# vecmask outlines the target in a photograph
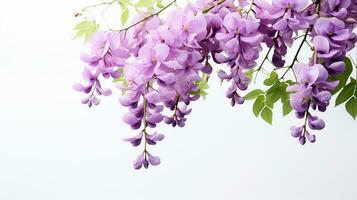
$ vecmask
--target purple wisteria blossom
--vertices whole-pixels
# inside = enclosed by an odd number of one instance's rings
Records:
[[[357,3],[353,0],[237,0],[198,0],[182,8],[176,7],[167,11],[165,19],[158,15],[170,6],[175,6],[175,1],[163,7],[161,11],[154,13],[156,5],[145,12],[143,10],[133,17],[132,25],[117,31],[96,31],[88,41],[89,51],[80,55],[86,66],[82,74],[85,84],[74,84],[74,89],[87,95],[81,102],[91,107],[100,103],[99,96],[108,96],[112,94],[112,89],[105,87],[104,81],[112,82],[123,93],[118,102],[128,110],[122,114],[122,119],[135,133],[122,139],[135,147],[142,148],[133,164],[134,169],[146,168],[160,164],[160,158],[149,153],[154,146],[166,137],[155,129],[164,123],[174,127],[184,127],[188,123],[188,116],[192,111],[192,103],[207,95],[208,83],[213,73],[217,73],[222,84],[228,82],[227,90],[225,94],[233,107],[255,97],[258,108],[253,106],[254,114],[266,120],[273,115],[263,110],[273,111],[273,104],[281,100],[284,111],[293,109],[297,118],[305,120],[302,126],[291,126],[290,133],[303,145],[307,142],[315,143],[316,137],[311,130],[321,130],[326,126],[325,122],[316,116],[316,112],[325,112],[338,85],[340,81],[329,81],[338,79],[341,74],[344,76],[347,69],[352,67],[345,62],[347,53],[355,47],[357,37],[354,31],[357,24]],[[253,95],[243,95],[260,71],[270,77],[263,82],[270,89],[253,91]],[[287,53],[296,41],[300,43],[291,63],[286,64]],[[301,52],[306,51],[311,53],[308,63],[303,63]],[[269,49],[261,62],[260,58],[263,48]],[[296,76],[296,80],[287,80],[289,73]],[[266,69],[268,62],[272,63],[271,71]],[[274,89],[280,91],[275,96]]]
[[[312,130],[319,130],[324,129],[325,125],[324,121],[313,115],[312,117],[310,108],[314,109],[314,110],[318,108],[319,111],[324,112],[329,104],[331,98],[331,94],[329,91],[335,88],[339,81],[331,82],[327,82],[328,76],[328,72],[325,67],[320,64],[311,65],[297,64],[293,67],[295,72],[299,83],[288,87],[288,91],[293,93],[290,96],[291,107],[296,111],[296,116],[299,118],[307,117],[307,121],[309,126]],[[301,127],[297,127],[293,126],[291,129],[292,135],[295,137],[299,137],[300,144],[305,144],[305,138],[307,137],[310,142],[315,142],[315,136],[311,136],[306,129],[306,124],[302,127],[305,129],[301,132]]]

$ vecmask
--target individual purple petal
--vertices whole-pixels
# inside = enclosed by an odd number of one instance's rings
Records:
[[[145,156],[144,152],[142,153],[139,155],[138,155],[136,159],[133,163],[133,165],[134,169],[138,170],[139,169],[142,167],[145,161]]]
[[[310,128],[314,130],[322,130],[325,126],[325,122],[323,120],[316,117],[314,117],[310,115],[308,117],[308,123]]]
[[[344,71],[345,69],[345,63],[341,61],[337,62],[335,62],[328,66],[328,68],[334,72],[335,73],[340,73]]]
[[[291,134],[292,136],[298,138],[296,137],[300,137],[302,134],[304,128],[303,126],[299,127],[293,126],[290,128]]]
[[[90,102],[94,105],[99,105],[100,103],[100,99],[96,98],[98,97],[92,96],[90,101],[92,101]]]
[[[140,122],[141,119],[137,118],[132,112],[127,112],[123,117],[123,121],[129,125],[132,125],[130,126],[137,124],[139,122]]]
[[[330,22],[328,18],[319,18],[315,23],[314,28],[317,34],[320,35],[327,36],[329,34],[331,25],[330,26]]]
[[[348,29],[341,29],[343,30],[339,30],[334,33],[336,35],[332,36],[332,39],[336,41],[341,41],[348,40],[350,36],[351,33],[350,32]]]
[[[100,93],[104,96],[109,96],[113,93],[112,92],[110,89],[106,88],[101,88],[103,89],[99,89]]]
[[[154,90],[150,92],[145,95],[145,99],[150,103],[155,104],[159,102],[160,101],[160,97],[157,91]]]
[[[148,161],[151,165],[155,166],[160,164],[160,162],[161,162],[159,157],[154,156],[147,152],[147,155]]]
[[[142,130],[140,133],[139,133],[133,137],[128,138],[124,138],[123,140],[129,142],[135,147],[135,146],[139,146],[142,140],[143,134]]]
[[[155,54],[157,55],[155,55],[158,62],[162,62],[166,60],[166,59],[169,54],[169,50],[170,50],[168,46],[166,44],[162,43],[161,43],[157,45],[156,45],[154,49],[155,49]]]
[[[155,145],[157,143],[155,142],[161,141],[163,140],[165,136],[163,134],[159,134],[155,133],[151,135],[149,134],[146,135],[146,139],[147,143],[151,145]]]
[[[77,83],[73,85],[73,89],[77,91],[82,92],[86,90],[88,88],[78,83]]]
[[[305,136],[300,136],[299,139],[300,144],[303,145],[306,143],[306,139]]]
[[[167,73],[165,74],[159,75],[158,78],[159,79],[167,84],[171,84],[175,82],[176,80],[176,78],[174,74],[172,73]]]
[[[314,135],[309,134],[311,133],[306,132],[306,137],[309,142],[314,143],[316,140],[316,136]]]
[[[275,30],[282,31],[286,29],[287,27],[287,19],[285,18],[283,18],[281,19],[273,25],[273,27]]]
[[[163,118],[162,114],[158,113],[155,113],[151,115],[146,118],[147,121],[153,124],[156,124],[162,121],[163,119]]]
[[[318,52],[327,53],[330,51],[330,47],[328,39],[322,36],[318,35],[319,36],[314,37],[313,42],[314,46]]]

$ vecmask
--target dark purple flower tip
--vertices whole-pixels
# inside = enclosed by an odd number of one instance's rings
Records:
[[[306,141],[305,135],[304,137],[303,135],[299,137],[299,141],[301,145],[303,145],[307,142]]]
[[[345,69],[345,63],[341,61],[339,62],[335,62],[328,66],[328,70],[329,69],[334,73],[340,73],[344,71]]]
[[[143,164],[143,165],[146,170],[149,166],[149,163],[147,159],[144,159]]]
[[[320,104],[324,105],[328,105],[332,95],[331,94],[329,91],[322,91],[320,92],[316,95],[313,96],[318,100]]]
[[[272,58],[272,62],[274,65],[275,66],[279,68],[284,66],[285,64],[285,60],[283,60],[283,57],[276,51],[275,51]]]
[[[134,147],[139,146],[142,140],[143,134],[143,132],[140,132],[140,133],[136,135],[133,137],[128,138],[124,138],[123,140],[131,143]]]
[[[177,125],[182,128],[183,127],[185,126],[185,120],[186,122],[185,118],[183,118],[177,121]]]
[[[316,140],[316,136],[314,135],[309,134],[311,133],[306,132],[306,137],[309,142],[314,143]]]
[[[171,124],[174,120],[174,118],[170,117],[164,117],[164,122],[167,124]]]
[[[202,72],[207,74],[211,74],[213,70],[212,66],[209,64],[207,65],[205,65],[201,70]]]
[[[298,127],[294,126],[290,126],[292,127],[290,128],[291,134],[292,136],[297,138],[301,136],[304,128],[303,126]]]
[[[305,112],[295,112],[295,116],[299,119],[303,119],[305,116]]]
[[[110,74],[112,78],[116,79],[120,77],[121,75],[121,73],[117,70],[113,70],[115,71],[111,71]]]
[[[131,125],[131,128],[135,130],[139,129],[140,128],[142,123],[141,122],[140,120],[139,122],[138,122],[135,124]]]
[[[228,77],[227,73],[225,71],[221,70],[218,72],[218,77],[223,80],[227,79]]]
[[[239,96],[235,96],[234,98],[236,103],[239,104],[243,104],[245,100],[243,97]]]

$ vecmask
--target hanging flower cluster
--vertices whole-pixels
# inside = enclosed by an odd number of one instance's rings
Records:
[[[352,62],[345,54],[354,48],[357,38],[353,31],[357,24],[357,2],[349,0],[273,0],[271,4],[264,0],[200,0],[183,8],[176,6],[176,0],[163,7],[161,0],[152,0],[150,4],[140,1],[136,5],[126,0],[97,4],[99,5],[119,3],[123,10],[122,19],[123,24],[127,19],[130,6],[146,7],[151,13],[139,12],[129,27],[119,30],[109,30],[97,31],[98,25],[87,20],[77,25],[77,36],[84,36],[89,39],[90,52],[81,55],[81,59],[87,64],[82,75],[87,84],[75,84],[74,89],[87,95],[81,102],[90,106],[100,104],[100,96],[108,96],[112,94],[111,88],[103,88],[101,82],[106,79],[113,81],[118,89],[123,90],[123,95],[119,99],[120,104],[128,109],[122,119],[137,133],[124,139],[133,146],[143,148],[132,166],[136,169],[160,164],[160,158],[149,153],[149,146],[155,145],[164,139],[164,135],[155,130],[158,123],[165,123],[174,127],[184,127],[188,116],[191,112],[191,102],[205,97],[209,79],[214,67],[213,63],[220,64],[226,68],[218,70],[218,78],[229,83],[226,94],[232,105],[242,104],[247,100],[255,100],[253,107],[254,114],[271,124],[273,105],[281,99],[284,115],[294,110],[297,118],[305,120],[304,125],[290,127],[292,136],[297,138],[303,146],[307,141],[315,143],[316,137],[310,130],[322,130],[325,126],[324,121],[312,112],[325,112],[330,103],[331,97],[340,91],[337,104],[346,102],[346,110],[355,118],[357,114],[357,84],[355,79],[349,80],[352,70]],[[243,95],[252,83],[253,76],[261,72],[269,76],[263,83],[270,88],[265,91],[256,89]],[[299,62],[299,54],[305,46],[312,53],[308,63]],[[298,49],[291,63],[287,64],[286,56],[289,49],[298,42]],[[268,60],[275,66],[269,74],[264,65]],[[258,65],[258,61],[265,46],[268,50],[262,62]],[[167,15],[161,18],[158,14],[167,9]],[[154,1],[158,4],[159,11],[155,12]]]

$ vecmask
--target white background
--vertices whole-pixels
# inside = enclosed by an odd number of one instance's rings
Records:
[[[238,199],[305,200],[357,200],[356,184],[357,180],[357,124],[345,112],[343,106],[336,108],[331,106],[326,113],[320,114],[325,120],[327,125],[326,129],[317,133],[317,143],[301,146],[289,133],[289,125],[302,124],[292,116],[281,118],[279,107],[275,112],[274,127],[253,116],[250,102],[242,106],[232,108],[224,95],[226,86],[220,86],[216,77],[211,79],[208,100],[193,103],[193,111],[185,128],[175,129],[165,126],[158,129],[167,135],[166,140],[150,150],[161,157],[162,162],[160,166],[138,171],[133,170],[131,163],[140,151],[123,142],[121,138],[136,134],[120,121],[125,110],[117,103],[117,93],[109,98],[103,99],[100,107],[89,109],[80,103],[81,95],[70,88],[74,82],[81,80],[80,73],[84,65],[79,59],[79,54],[83,47],[80,41],[74,41],[72,28],[78,21],[73,16],[73,12],[94,1],[88,0],[64,0],[60,1],[38,0],[31,1],[19,0],[1,1],[0,11],[0,200],[101,200],[140,200],[144,199],[167,200],[234,200]]]

